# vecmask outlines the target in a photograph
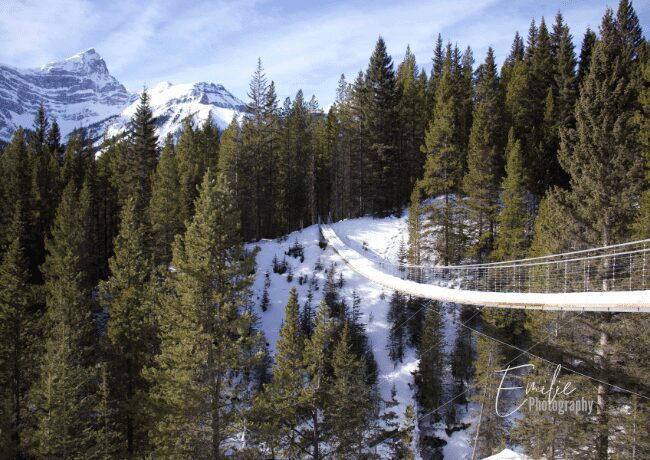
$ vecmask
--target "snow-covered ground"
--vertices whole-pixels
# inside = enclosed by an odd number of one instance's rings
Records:
[[[257,243],[260,249],[257,258],[257,275],[254,287],[254,298],[261,325],[266,335],[270,350],[274,353],[290,289],[295,286],[299,295],[300,304],[304,305],[307,299],[309,282],[298,284],[301,275],[305,278],[315,277],[319,289],[313,293],[312,307],[316,308],[321,300],[326,275],[325,270],[334,265],[337,273],[342,273],[345,280],[342,294],[348,304],[352,304],[352,294],[355,290],[362,300],[361,307],[362,317],[379,369],[379,388],[384,399],[389,399],[392,385],[396,387],[399,405],[395,410],[401,417],[407,405],[414,404],[413,372],[417,369],[418,361],[413,349],[408,348],[402,362],[395,364],[390,360],[387,348],[390,326],[387,316],[392,291],[370,281],[350,268],[330,246],[323,250],[318,245],[320,237],[318,227],[314,225],[277,240],[263,240]],[[345,220],[332,225],[338,235],[348,244],[364,250],[364,254],[396,262],[402,243],[406,244],[408,239],[406,215],[378,219],[367,217]],[[471,458],[471,429],[458,431],[449,436],[444,432],[444,425],[435,434],[447,442],[443,449],[444,458],[457,459]],[[453,321],[460,311],[452,304],[443,304],[442,308],[445,354],[450,355],[457,328]],[[293,278],[292,282],[287,281],[288,273],[280,275],[273,272],[273,257],[281,261],[284,257],[290,265]],[[472,423],[476,413],[472,405],[456,407],[462,423]],[[269,292],[270,304],[266,312],[261,310],[260,305],[264,289],[266,272],[269,274],[270,282]],[[297,242],[304,247],[304,262],[284,254]],[[314,269],[320,263],[323,270]]]
[[[361,304],[362,320],[366,325],[369,340],[379,367],[379,386],[383,398],[389,399],[391,386],[395,385],[400,406],[394,410],[401,415],[408,404],[413,403],[411,386],[413,381],[412,373],[418,365],[413,350],[407,352],[402,363],[393,364],[388,355],[387,347],[390,325],[386,318],[388,311],[391,292],[367,280],[350,269],[338,255],[328,246],[324,251],[319,246],[319,227],[315,225],[290,234],[283,240],[263,240],[256,244],[261,248],[257,258],[257,276],[254,286],[254,294],[261,323],[272,353],[274,353],[290,289],[295,286],[299,295],[300,304],[304,305],[307,299],[309,283],[298,284],[299,276],[316,278],[319,288],[314,294],[312,305],[316,308],[321,300],[326,276],[325,270],[334,265],[337,273],[342,273],[345,283],[341,293],[350,306],[352,302],[352,294],[355,290],[362,300]],[[405,228],[405,218],[394,218],[382,219],[362,218],[339,222],[340,230],[353,239],[367,242],[369,247],[385,255],[393,255],[393,240],[401,236]],[[284,256],[292,268],[293,282],[287,282],[287,273],[280,275],[273,272],[273,257],[282,260]],[[270,305],[265,313],[259,306],[264,289],[265,275],[268,271],[271,282],[269,289]],[[304,247],[304,262],[284,254],[297,241]],[[320,259],[323,270],[316,271],[315,267]]]

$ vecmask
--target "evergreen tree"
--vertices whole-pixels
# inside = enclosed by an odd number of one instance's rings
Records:
[[[398,133],[398,141],[399,155],[403,165],[399,172],[400,176],[398,180],[400,204],[406,203],[416,180],[422,175],[422,156],[419,148],[422,144],[427,116],[426,110],[425,87],[420,86],[420,71],[416,63],[415,57],[408,46],[404,58],[397,71],[396,84],[397,94],[399,98],[397,104],[397,113],[399,128]]]
[[[589,71],[593,50],[597,41],[597,34],[589,28],[586,29],[583,39],[579,59],[579,63],[577,75],[577,82],[580,87],[589,73]]]
[[[643,188],[641,147],[634,115],[638,108],[637,74],[638,66],[634,47],[640,40],[638,28],[631,26],[635,22],[633,12],[625,0],[619,6],[619,20],[615,19],[612,11],[607,9],[601,27],[601,40],[594,46],[588,73],[583,82],[575,111],[576,127],[562,130],[559,157],[562,166],[570,176],[570,191],[554,190],[548,194],[537,221],[533,249],[536,253],[609,244],[630,238],[630,225],[636,213],[635,203]],[[615,318],[608,313],[596,316],[586,316],[569,336],[556,339],[557,344],[570,350],[574,360],[578,357],[600,372],[607,373],[616,364],[611,352],[619,336]],[[608,387],[599,382],[595,389],[597,415],[590,420],[592,433],[589,444],[597,456],[606,457],[609,446],[613,410]],[[536,315],[532,315],[529,328],[534,337],[550,322],[546,317],[534,322]],[[572,340],[576,333],[582,337],[580,341]]]
[[[328,392],[329,402],[326,412],[328,424],[333,432],[334,451],[340,456],[352,454],[359,457],[367,442],[367,437],[371,430],[372,424],[376,410],[376,401],[372,389],[367,387],[365,379],[364,364],[353,352],[350,338],[349,329],[347,321],[343,327],[340,337],[334,348],[332,359],[333,378],[331,386]]]
[[[294,444],[294,432],[301,425],[302,417],[299,402],[303,396],[302,392],[306,377],[303,356],[305,338],[300,327],[300,309],[296,289],[292,288],[285,309],[284,321],[278,338],[272,382],[264,387],[264,392],[260,394],[256,402],[262,419],[260,428],[270,444],[280,447],[286,455],[299,451]]]
[[[25,214],[22,219],[27,225],[27,209],[28,203],[24,202],[29,196],[30,185],[29,166],[29,160],[24,129],[18,128],[14,134],[11,141],[5,148],[0,158],[0,167],[4,178],[0,184],[1,197],[0,228],[0,251],[4,249],[8,244],[8,232],[11,225],[11,216],[13,216],[16,204],[20,201],[24,203],[23,211]]]
[[[24,247],[24,229],[22,203],[18,201],[14,212],[11,226],[7,236],[10,241],[0,265],[0,405],[2,409],[0,416],[3,435],[0,439],[0,449],[7,458],[19,458],[25,454],[24,435],[27,424],[27,392],[35,379],[40,348],[39,341],[38,314],[34,307],[37,292],[34,286],[30,284],[30,275]]]
[[[140,97],[139,104],[131,121],[131,129],[129,133],[129,146],[127,153],[126,164],[127,168],[126,175],[123,179],[125,190],[124,197],[136,196],[138,200],[138,209],[144,210],[149,203],[151,192],[150,178],[155,169],[158,158],[158,149],[157,145],[158,139],[156,132],[155,121],[150,104],[150,98],[145,88]]]
[[[498,231],[492,258],[498,260],[518,259],[525,256],[528,244],[527,221],[527,196],[524,185],[523,167],[520,142],[514,138],[514,131],[511,127],[508,137],[508,143],[506,149],[506,175],[503,180],[501,197],[502,207],[498,217]]]
[[[377,213],[396,211],[402,203],[396,202],[396,198],[400,198],[399,191],[401,187],[399,183],[401,177],[399,165],[404,164],[396,145],[396,128],[397,122],[396,105],[396,79],[391,57],[387,53],[386,45],[382,37],[379,37],[369,63],[365,78],[367,100],[364,109],[364,119],[367,129],[371,167],[368,173],[367,191],[371,211]]]
[[[58,152],[52,152],[47,143],[50,129],[49,121],[41,104],[36,114],[33,127],[34,133],[28,145],[29,157],[31,164],[31,188],[29,198],[23,198],[28,205],[30,213],[29,220],[30,224],[27,228],[30,232],[25,242],[31,264],[30,271],[34,274],[36,282],[41,283],[42,279],[37,267],[44,262],[45,255],[44,246],[44,240],[47,233],[52,224],[59,197],[59,161]]]
[[[503,352],[498,343],[481,335],[477,340],[477,346],[478,358],[474,363],[476,370],[476,378],[480,391],[473,398],[479,405],[478,420],[474,428],[473,450],[477,458],[482,458],[495,454],[505,448],[505,433],[504,418],[499,417],[495,411],[496,397],[501,375],[496,372],[503,369]]]
[[[442,355],[444,343],[442,335],[439,309],[440,305],[435,303],[427,308],[424,319],[421,340],[417,351],[417,355],[419,359],[419,365],[415,376],[415,380],[417,387],[417,395],[420,409],[423,413],[439,407],[442,396],[442,385],[441,381],[442,369]]]
[[[172,264],[177,270],[170,279],[175,295],[165,298],[164,313],[160,315],[161,331],[160,353],[156,358],[156,366],[145,372],[153,386],[150,394],[157,410],[156,421],[148,436],[157,454],[164,456],[177,455],[210,458],[222,456],[229,447],[230,438],[241,428],[243,411],[248,403],[244,390],[253,360],[259,356],[261,338],[252,327],[254,320],[248,306],[251,281],[249,275],[253,266],[253,255],[245,252],[239,236],[239,217],[232,198],[222,177],[216,180],[209,171],[205,176],[195,206],[196,212],[183,237],[176,240]],[[205,428],[200,431],[195,429],[198,425]],[[243,353],[244,348],[253,352]]]
[[[468,171],[463,180],[463,186],[468,199],[469,216],[475,231],[473,237],[475,242],[469,252],[480,261],[484,259],[492,248],[495,232],[500,180],[502,175],[503,164],[502,155],[503,144],[502,109],[498,76],[492,48],[489,47],[485,63],[479,67],[476,89],[476,100],[474,108],[473,123],[469,141]]]
[[[148,218],[151,225],[152,241],[155,263],[167,265],[171,260],[171,249],[175,236],[181,233],[184,226],[181,216],[181,206],[179,192],[179,180],[173,141],[170,133],[166,139],[152,182],[152,196],[148,211]]]
[[[90,295],[89,269],[85,255],[88,251],[84,225],[88,210],[80,201],[75,183],[70,183],[64,190],[56,215],[50,238],[46,242],[47,257],[44,265],[46,308],[44,339],[45,352],[41,363],[39,380],[32,389],[31,397],[34,407],[34,427],[29,436],[34,455],[41,457],[81,458],[92,443],[92,403],[95,391],[92,368],[97,358],[96,342],[94,338],[95,329],[92,316],[94,309]]]
[[[121,448],[124,444],[124,440],[120,432],[116,429],[115,424],[116,411],[111,396],[109,386],[109,374],[106,363],[101,363],[99,370],[99,383],[95,408],[95,421],[93,429],[94,441],[91,449],[87,452],[88,458],[103,460],[107,460],[115,458],[123,453]]]
[[[233,119],[221,136],[220,143],[220,152],[217,170],[220,174],[224,176],[228,185],[234,196],[238,204],[239,202],[239,192],[240,188],[239,179],[239,165],[238,165],[240,153],[239,146],[239,135],[240,133],[239,124],[236,118]]]
[[[146,451],[147,443],[146,437],[147,427],[146,411],[147,407],[146,395],[148,386],[141,373],[142,369],[152,365],[154,353],[156,349],[156,330],[154,321],[151,294],[147,288],[150,282],[149,277],[152,272],[151,262],[148,257],[145,244],[145,230],[137,214],[135,198],[130,198],[122,212],[120,230],[115,242],[115,254],[109,261],[111,277],[100,285],[101,300],[108,312],[108,336],[110,351],[111,396],[116,412],[115,416],[120,433],[126,443],[121,449],[130,456]]]
[[[183,128],[174,151],[174,156],[178,178],[178,189],[180,212],[180,219],[184,226],[188,224],[194,214],[194,206],[198,193],[197,187],[200,183],[204,176],[200,175],[200,166],[198,150],[198,135],[193,124],[193,117],[190,115],[183,120]]]
[[[303,364],[307,370],[308,382],[305,386],[303,396],[301,401],[306,411],[306,419],[307,427],[303,436],[304,448],[311,447],[311,455],[314,459],[327,458],[322,445],[331,440],[327,433],[331,432],[332,428],[329,423],[329,418],[325,420],[330,401],[328,392],[331,384],[332,344],[336,330],[336,326],[332,319],[331,313],[325,301],[321,301],[315,320],[314,331],[310,339],[306,341],[303,358]]]
[[[387,317],[390,324],[390,333],[387,346],[389,352],[389,356],[395,364],[397,361],[402,362],[404,356],[407,338],[406,336],[407,328],[407,315],[406,306],[407,300],[399,291],[395,291],[391,297],[389,311]]]
[[[436,90],[436,101],[433,118],[429,123],[421,150],[426,156],[423,178],[416,185],[428,196],[436,197],[440,195],[444,196],[444,204],[440,206],[434,202],[425,211],[432,215],[429,226],[436,225],[440,232],[439,247],[440,258],[447,264],[459,258],[459,237],[457,224],[458,220],[456,201],[451,195],[459,190],[464,168],[464,159],[459,145],[456,110],[458,100],[454,87],[451,47],[448,45],[443,72]]]

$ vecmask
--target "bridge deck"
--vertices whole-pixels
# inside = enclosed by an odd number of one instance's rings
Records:
[[[650,290],[642,290],[599,292],[541,293],[494,292],[474,291],[449,288],[430,284],[424,284],[394,276],[379,269],[376,264],[345,244],[329,225],[321,225],[321,233],[327,242],[352,269],[369,280],[393,290],[418,297],[464,304],[499,308],[605,312],[650,312]]]

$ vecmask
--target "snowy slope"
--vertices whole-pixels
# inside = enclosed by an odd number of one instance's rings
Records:
[[[115,135],[125,130],[138,104],[139,92],[130,92],[116,79],[109,72],[105,62],[93,48],[61,61],[47,64],[37,69],[18,69],[0,64],[0,140],[9,140],[17,126],[31,127],[38,106],[42,102],[50,118],[56,118],[64,137],[76,128],[87,127],[93,139],[99,139],[107,130],[109,135]],[[230,123],[234,116],[239,116],[245,108],[244,103],[229,92],[221,85],[204,82],[174,85],[168,82],[163,82],[148,90],[154,115],[157,119],[159,137],[163,140],[167,133],[177,134],[186,116],[192,114],[195,122],[203,122],[211,111],[214,123],[222,129]]]
[[[389,357],[386,349],[390,326],[386,318],[391,293],[368,281],[348,268],[330,247],[323,250],[319,247],[319,232],[317,226],[311,226],[303,230],[289,234],[284,241],[274,240],[264,240],[257,243],[261,250],[257,257],[257,276],[254,286],[254,291],[262,328],[265,332],[272,354],[276,349],[276,344],[283,319],[284,309],[291,288],[295,287],[298,291],[300,304],[304,305],[307,298],[308,283],[299,286],[298,279],[301,275],[317,278],[319,289],[314,294],[313,306],[316,308],[322,297],[323,286],[327,275],[324,270],[335,264],[335,270],[343,275],[345,282],[342,293],[347,303],[351,305],[352,293],[355,289],[361,298],[362,321],[367,325],[367,332],[379,369],[379,384],[382,396],[386,399],[390,399],[390,387],[395,384],[400,405],[395,411],[401,415],[408,404],[412,404],[412,372],[416,369],[417,361],[412,350],[407,353],[403,361],[394,366]],[[293,282],[287,282],[287,274],[280,275],[273,273],[272,261],[275,255],[281,260],[296,240],[304,247],[304,262],[289,256],[286,257],[293,270]],[[392,236],[399,234],[404,224],[403,219],[395,219],[388,224],[379,220],[375,221],[381,229],[376,231],[373,243],[379,250]],[[263,293],[266,271],[272,281],[269,289],[270,305],[267,311],[263,312],[258,306]],[[373,219],[358,219],[344,222],[353,235],[353,229],[365,227]],[[319,260],[323,267],[319,272],[314,269]]]
[[[343,294],[347,303],[351,305],[352,293],[355,289],[361,298],[362,321],[366,324],[368,336],[379,367],[379,386],[383,398],[389,399],[391,385],[395,385],[400,405],[395,410],[401,417],[407,404],[414,404],[413,373],[417,368],[418,362],[414,349],[408,349],[402,363],[393,364],[389,357],[387,347],[390,325],[387,319],[391,291],[368,280],[349,268],[330,246],[323,250],[319,247],[319,232],[317,226],[311,226],[301,231],[292,233],[280,240],[263,240],[256,244],[261,248],[257,258],[257,275],[254,287],[254,295],[260,320],[272,353],[274,353],[290,289],[294,286],[298,291],[300,304],[304,306],[307,296],[309,283],[299,284],[298,279],[301,275],[308,277],[314,276],[318,283],[319,290],[315,292],[312,304],[315,308],[320,301],[326,276],[324,270],[334,264],[337,272],[342,272],[345,280]],[[393,261],[397,260],[400,244],[407,241],[407,230],[406,215],[377,219],[368,217],[346,220],[333,224],[337,234],[351,243],[367,249],[367,253]],[[457,459],[471,458],[472,439],[469,430],[459,430],[447,436],[443,425],[436,426],[436,435],[447,442],[443,449],[444,458]],[[460,310],[451,304],[443,304],[442,308],[445,354],[450,355],[456,332],[455,320]],[[280,275],[273,273],[272,259],[277,256],[280,261],[297,240],[304,248],[304,262],[289,256],[285,257],[292,267],[293,281],[287,283],[287,274]],[[268,271],[271,282],[269,290],[270,306],[265,313],[259,307],[264,289],[265,275]],[[461,422],[471,424],[474,420],[476,408],[472,404],[455,409],[461,414]],[[319,261],[323,270],[314,270]],[[446,375],[452,372],[447,368]]]
[[[147,90],[150,97],[153,114],[157,121],[159,139],[164,139],[169,132],[176,138],[181,132],[183,120],[191,114],[195,123],[199,123],[205,120],[211,114],[214,124],[222,130],[232,121],[233,117],[239,117],[245,109],[244,103],[231,94],[221,85],[203,82],[191,84],[180,84],[174,85],[168,82],[162,82],[152,88]],[[128,127],[129,121],[135,113],[139,102],[138,98],[118,115],[89,127],[96,136],[106,131],[111,136],[121,133]]]

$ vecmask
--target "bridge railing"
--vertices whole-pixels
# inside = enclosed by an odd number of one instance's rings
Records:
[[[431,284],[458,289],[477,291],[531,293],[555,293],[650,290],[650,239],[585,250],[532,258],[492,263],[449,266],[423,266],[389,261],[354,240],[339,237],[347,245],[371,260],[379,269],[388,274],[420,283]]]

